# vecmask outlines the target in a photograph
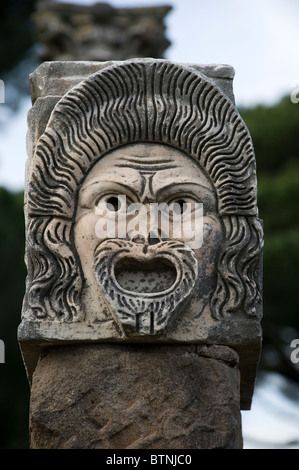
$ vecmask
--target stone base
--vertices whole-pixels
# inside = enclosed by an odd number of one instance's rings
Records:
[[[191,449],[242,448],[242,434],[241,427],[238,356],[234,350],[225,346],[193,346],[130,344],[126,345],[100,344],[90,344],[52,348],[41,356],[33,376],[31,392],[30,435],[32,449]]]

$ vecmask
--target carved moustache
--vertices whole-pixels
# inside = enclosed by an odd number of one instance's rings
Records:
[[[141,244],[121,239],[109,239],[100,243],[96,249],[94,255],[93,269],[95,277],[106,298],[111,306],[115,319],[124,332],[126,336],[161,335],[170,322],[176,318],[193,291],[194,286],[198,278],[198,263],[194,252],[184,242],[173,240],[161,241],[154,245]]]

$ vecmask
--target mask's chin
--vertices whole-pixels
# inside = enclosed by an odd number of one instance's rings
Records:
[[[96,249],[94,255],[93,269],[96,280],[110,306],[115,319],[126,337],[161,336],[169,325],[179,314],[182,308],[193,293],[198,276],[198,265],[196,257],[192,250],[182,242],[174,240],[160,242],[153,246],[144,253],[143,246],[126,240],[110,239],[101,243]]]

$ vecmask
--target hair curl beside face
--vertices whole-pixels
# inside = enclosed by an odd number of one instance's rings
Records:
[[[217,270],[218,276],[216,289],[211,300],[211,309],[215,318],[220,318],[237,311],[244,311],[250,316],[260,316],[260,309],[262,298],[260,287],[261,285],[261,249],[263,237],[262,227],[260,221],[254,217],[250,216],[223,216],[222,218],[225,230],[224,236],[225,242],[218,259]]]
[[[80,301],[83,283],[80,262],[73,243],[73,229],[78,191],[88,171],[99,159],[110,151],[126,144],[148,142],[165,144],[181,150],[196,160],[205,171],[215,188],[218,200],[218,210],[223,223],[225,240],[218,262],[218,280],[216,289],[211,299],[211,310],[214,318],[220,318],[235,311],[244,311],[249,315],[259,315],[258,304],[261,298],[260,266],[262,243],[262,226],[256,214],[256,173],[253,146],[247,129],[233,104],[214,84],[192,67],[177,65],[165,60],[134,59],[109,66],[91,76],[69,91],[56,105],[44,133],[39,139],[32,162],[27,201],[28,212],[26,258],[28,270],[27,287],[23,311],[23,316],[37,319],[50,318],[66,321],[82,320],[84,315]]]

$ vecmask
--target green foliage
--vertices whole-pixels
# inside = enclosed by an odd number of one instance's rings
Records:
[[[298,140],[299,120],[299,105],[293,104],[288,96],[274,106],[259,106],[255,108],[240,111],[250,131],[254,144],[257,162],[258,178],[258,195],[259,215],[263,219],[265,239],[263,257],[264,261],[263,278],[264,289],[263,298],[264,303],[263,332],[263,347],[261,369],[273,370],[299,383],[299,370],[290,360],[290,344],[291,340],[299,337],[299,298],[298,294],[299,282],[299,150]]]
[[[294,161],[299,162],[298,130],[299,124],[299,106],[292,103],[289,96],[282,99],[277,105],[271,106],[258,106],[254,108],[246,110],[242,109],[239,110],[250,131],[254,144],[257,160],[258,175],[265,173],[272,174],[281,171],[287,162]]]
[[[299,156],[298,160],[292,159],[286,160],[279,171],[274,174],[264,174],[259,177],[258,182],[258,196],[260,212],[266,215],[264,222],[265,230],[270,233],[279,231],[285,232],[292,229],[299,229],[299,218],[297,210],[299,206]],[[299,126],[299,118],[298,123]]]
[[[28,419],[29,387],[17,340],[17,328],[20,322],[22,303],[25,287],[24,238],[23,193],[11,193],[0,187],[0,257],[1,261],[0,280],[0,302],[1,306],[0,325],[0,337],[5,343],[5,364],[0,364],[1,374],[0,401],[0,448],[28,448]]]
[[[17,329],[20,322],[22,303],[25,289],[24,236],[23,193],[11,193],[0,187],[0,258],[1,262],[0,277],[0,339],[4,341],[5,347],[5,363],[0,365],[1,380],[0,393],[0,448],[6,449],[28,448],[28,426],[29,386],[17,340]],[[1,79],[4,79],[6,87],[6,103],[0,105],[17,109],[21,93],[28,93],[28,71],[23,72],[24,66],[22,65],[27,53],[33,46],[35,41],[33,26],[30,19],[30,14],[34,11],[36,0],[0,0],[0,67]],[[9,88],[15,89],[19,92],[11,94]],[[18,73],[11,73],[15,67]]]
[[[31,13],[34,11],[36,0],[1,0],[0,7],[0,41],[1,45],[0,54],[0,73],[2,73],[10,70],[20,62],[24,55],[34,44],[34,30],[30,18]]]
[[[271,107],[261,106],[247,110],[241,110],[242,116],[248,127],[252,137],[256,154],[258,174],[258,195],[259,213],[264,222],[265,241],[264,250],[264,319],[279,325],[289,325],[299,330],[299,318],[297,313],[299,308],[298,296],[299,278],[299,212],[299,148],[298,141],[299,119],[299,106],[292,103],[289,97],[285,97],[276,105]]]

